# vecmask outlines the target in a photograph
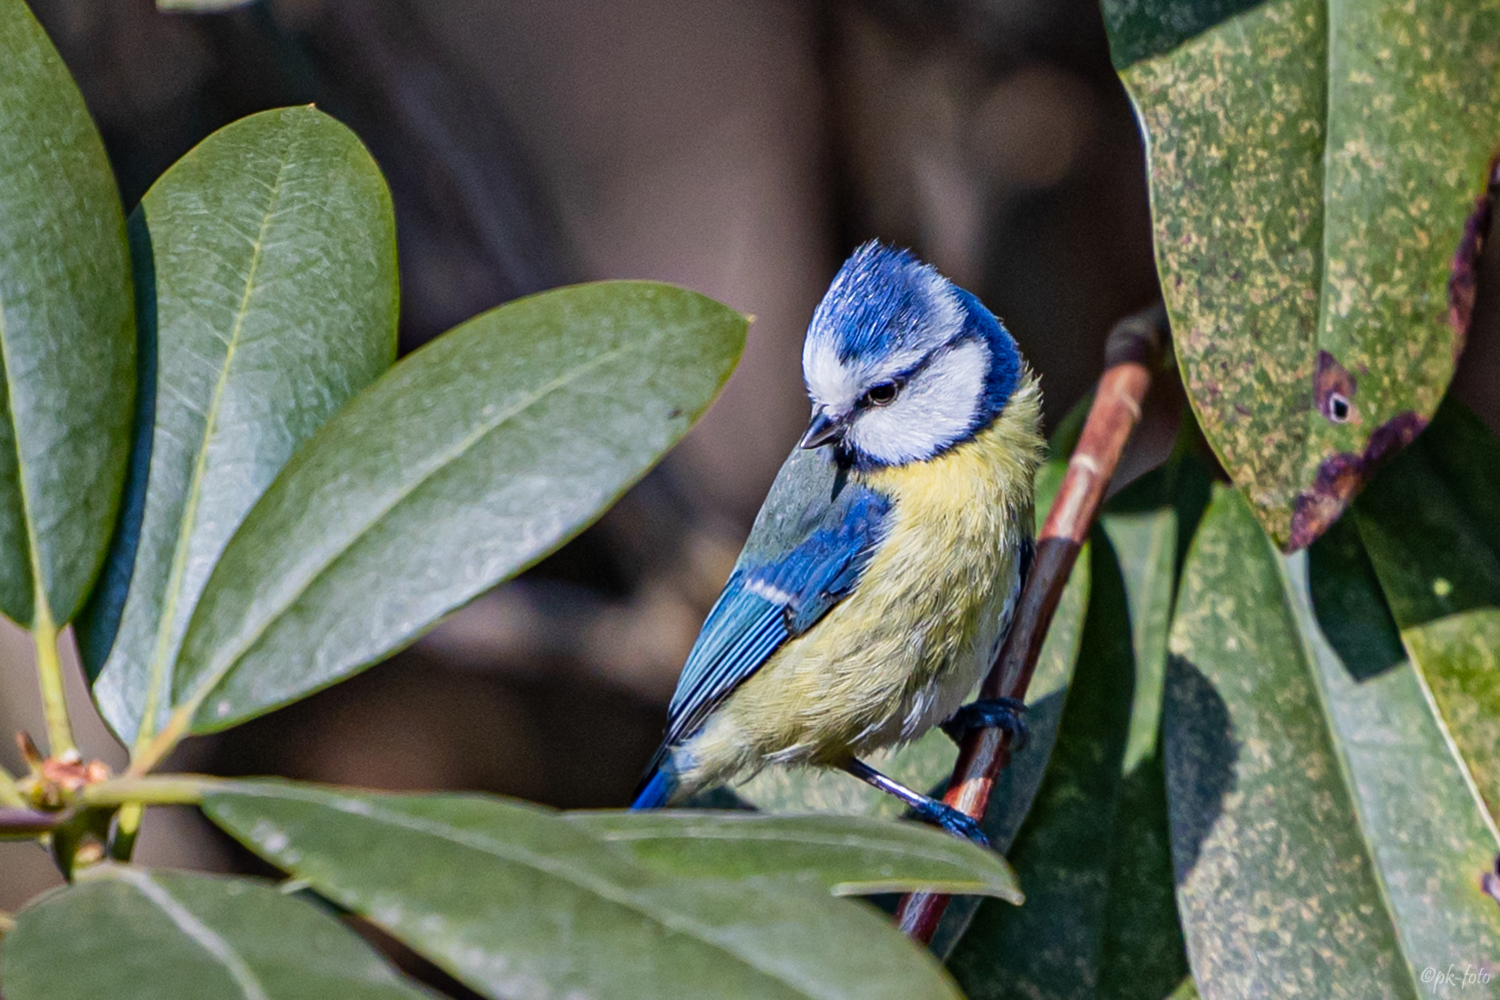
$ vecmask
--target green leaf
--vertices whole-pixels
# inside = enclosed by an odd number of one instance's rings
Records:
[[[1402,663],[1406,658],[1399,633],[1362,540],[1354,516],[1344,517],[1309,547],[1309,592],[1318,624],[1330,646],[1357,680],[1368,679]]]
[[[485,996],[512,999],[587,996],[662,998],[695,996],[861,998],[959,997],[929,954],[903,938],[889,922],[859,904],[833,899],[817,888],[769,881],[679,878],[638,863],[553,811],[479,796],[389,796],[275,783],[244,783],[218,789],[204,800],[209,817],[267,860],[306,881],[320,894],[372,921]]]
[[[1492,868],[1500,840],[1468,781],[1414,669],[1404,661],[1370,674],[1346,663],[1318,628],[1308,599],[1312,554],[1285,562],[1292,603],[1314,664],[1324,709],[1349,782],[1358,818],[1404,950],[1414,976],[1426,967],[1473,961],[1473,954],[1500,954],[1500,907],[1478,890],[1481,875]],[[1364,604],[1379,598],[1368,573],[1324,565],[1323,570],[1347,593],[1365,592]]]
[[[1458,402],[1450,400],[1441,408],[1432,426],[1407,453],[1391,464],[1356,506],[1358,528],[1404,643],[1492,817],[1500,821],[1500,440]]]
[[[118,537],[100,587],[78,627],[101,713],[124,742],[133,743],[148,703],[158,711],[147,727],[157,729],[171,706],[172,664],[206,579],[236,528],[297,447],[353,396],[389,368],[395,358],[398,303],[394,219],[389,192],[374,161],[350,130],[310,106],[270,111],[242,119],[206,139],[155,182],[129,221],[138,270],[143,342],[153,347],[154,381],[142,391],[154,404],[154,426],[136,458],[150,467],[131,484],[139,496],[132,522]]]
[[[22,0],[0,0],[0,365],[3,369],[0,428],[0,611],[20,624],[69,622],[87,598],[105,554],[120,499],[130,445],[136,352],[129,262],[123,213],[101,139],[65,66]]]
[[[174,680],[174,703],[194,712],[192,731],[206,732],[234,725],[341,679],[412,640],[444,614],[552,551],[596,517],[675,443],[721,387],[743,346],[746,318],[699,294],[653,282],[605,282],[562,289],[519,300],[476,317],[409,356],[353,401],[298,450],[229,543],[210,577],[183,642]]]
[[[1410,668],[1400,665],[1363,678],[1351,671],[1317,627],[1308,598],[1304,557],[1284,561],[1274,553],[1241,495],[1225,489],[1216,495],[1187,557],[1174,625],[1165,714],[1165,747],[1178,899],[1195,979],[1206,995],[1277,995],[1310,990],[1326,996],[1418,996],[1421,969],[1473,962],[1500,949],[1500,912],[1477,890],[1478,876],[1497,846]]]
[[[1167,52],[1193,37],[1236,14],[1256,6],[1264,0],[1100,0],[1108,35],[1113,62],[1117,69],[1124,69],[1138,62]]]
[[[1012,913],[984,902],[948,962],[968,997],[1162,997],[1182,979],[1187,965],[1173,897],[1164,783],[1158,740],[1180,514],[1163,500],[1176,492],[1176,465],[1119,497],[1091,543],[1090,592],[1076,674],[1067,696],[1055,749],[1035,801],[1011,849],[1029,902]],[[1182,486],[1183,497],[1199,492]]]
[[[1145,43],[1135,25],[1146,9],[1160,12],[1181,35],[1207,28],[1123,73],[1147,133],[1156,251],[1183,381],[1207,438],[1277,544],[1289,551],[1302,548],[1331,524],[1373,473],[1378,460],[1409,443],[1433,414],[1452,375],[1461,341],[1450,321],[1446,282],[1475,197],[1485,189],[1500,83],[1492,68],[1500,37],[1500,0],[1453,6],[1381,1],[1332,5],[1322,0],[1151,2],[1134,15],[1123,1],[1112,5],[1117,62],[1158,49],[1165,41]]]
[[[108,997],[117,1000],[300,1000],[414,1000],[435,995],[404,981],[357,935],[316,906],[281,892],[260,880],[106,865],[85,873],[77,884],[41,897],[18,916],[17,927],[4,941],[3,982],[9,1000],[76,1000]]]
[[[1134,684],[1116,802],[1100,951],[1098,996],[1122,999],[1162,995],[1187,973],[1186,953],[1173,887],[1161,728],[1169,636],[1181,557],[1206,505],[1212,476],[1195,458],[1179,458],[1113,501],[1100,522],[1118,555],[1128,603],[1134,670]]]
[[[785,877],[805,879],[841,896],[922,891],[995,896],[1017,905],[1024,900],[1012,871],[1000,855],[926,825],[849,816],[779,816],[735,811],[683,812],[637,811],[570,812],[565,817],[594,835],[628,850],[637,861],[683,876],[730,878]]]

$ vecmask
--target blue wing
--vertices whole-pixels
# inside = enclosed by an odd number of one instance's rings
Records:
[[[883,536],[891,503],[883,495],[847,480],[846,475],[813,451],[797,451],[787,460],[776,480],[725,589],[710,612],[685,665],[669,710],[669,724],[663,751],[693,735],[717,706],[788,641],[806,631],[852,590]]]

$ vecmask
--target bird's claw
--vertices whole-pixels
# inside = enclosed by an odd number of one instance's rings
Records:
[[[932,800],[916,807],[915,811],[919,818],[931,823],[956,836],[966,839],[983,848],[989,849],[992,845],[977,821],[955,808],[940,801]]]
[[[961,742],[971,729],[996,728],[1011,734],[1012,738],[1011,750],[1019,752],[1025,746],[1029,738],[1029,730],[1022,716],[1026,709],[1025,704],[1018,699],[1002,697],[978,700],[962,707],[949,719],[941,725],[942,730],[956,743]]]

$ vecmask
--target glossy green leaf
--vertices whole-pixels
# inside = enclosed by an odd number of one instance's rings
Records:
[[[257,853],[306,882],[317,892],[372,921],[482,994],[508,1000],[584,996],[643,998],[715,996],[869,1000],[959,996],[929,954],[905,939],[884,919],[859,904],[833,899],[818,888],[772,881],[680,878],[641,864],[552,811],[480,796],[387,796],[276,783],[245,783],[220,789],[203,803],[207,815]]]
[[[1168,47],[1123,72],[1146,130],[1157,258],[1183,380],[1205,435],[1273,538],[1287,551],[1302,548],[1331,524],[1372,474],[1378,459],[1410,443],[1434,412],[1453,373],[1461,335],[1450,322],[1447,283],[1466,220],[1486,182],[1500,88],[1493,64],[1500,41],[1500,0],[1476,0],[1461,7],[1390,0],[1337,4],[1316,0],[1118,2],[1107,3],[1118,62]],[[1149,11],[1166,24],[1154,41],[1139,28]]]
[[[1401,638],[1360,535],[1355,516],[1344,517],[1309,548],[1309,592],[1319,627],[1331,647],[1356,680],[1368,679],[1402,663],[1406,658]]]
[[[19,915],[15,931],[4,938],[3,983],[9,1000],[78,1000],[109,997],[113,1000],[307,1000],[417,1000],[435,995],[402,980],[369,946],[325,911],[259,880],[103,865],[84,874],[77,884],[41,897]]]
[[[512,302],[473,319],[412,354],[352,401],[301,448],[250,513],[213,570],[183,642],[174,680],[174,703],[194,712],[194,732],[231,726],[339,680],[410,641],[444,614],[556,548],[598,515],[679,439],[725,381],[744,343],[746,318],[699,294],[654,282],[606,282],[561,289]]]
[[[1023,899],[1010,866],[997,854],[927,825],[850,816],[778,816],[739,811],[680,812],[656,810],[567,813],[566,818],[594,835],[628,850],[637,861],[683,876],[726,878],[780,877],[802,879],[824,887],[836,895],[926,891],[994,896],[1018,905]]]
[[[1445,403],[1431,427],[1410,450],[1383,472],[1356,507],[1358,526],[1404,644],[1493,818],[1500,820],[1500,440],[1456,400]]]
[[[1310,655],[1330,729],[1346,772],[1360,824],[1411,970],[1418,978],[1424,968],[1471,962],[1473,954],[1500,955],[1500,908],[1478,888],[1482,874],[1492,868],[1500,839],[1468,781],[1415,670],[1403,661],[1377,672],[1364,672],[1343,660],[1315,623],[1315,612],[1308,599],[1312,555],[1285,561],[1288,588]],[[1371,587],[1370,576],[1324,565],[1323,569],[1347,593]]]
[[[1211,474],[1195,458],[1180,457],[1112,501],[1100,523],[1118,554],[1129,609],[1134,681],[1115,812],[1113,843],[1110,850],[1109,893],[1103,908],[1103,931],[1100,947],[1098,996],[1123,1000],[1162,995],[1187,973],[1186,952],[1173,889],[1161,727],[1170,627],[1182,554],[1202,514],[1211,488]]]
[[[131,436],[136,345],[125,224],[114,180],[99,136],[70,75],[23,0],[0,0],[0,362],[4,378],[0,400],[0,612],[27,626],[44,617],[59,625],[71,619],[85,601],[104,557],[122,491]]]
[[[157,708],[156,729],[170,707],[173,663],[193,609],[230,536],[297,447],[395,360],[398,302],[394,218],[389,192],[374,161],[350,130],[309,106],[268,111],[236,122],[203,141],[154,183],[129,221],[138,272],[143,341],[154,345],[154,383],[142,390],[154,403],[154,428],[141,448],[133,491],[141,493],[126,530],[118,536],[101,585],[79,625],[80,643],[102,714],[122,740],[133,743],[148,701]]]
[[[948,962],[968,997],[1162,997],[1179,982],[1187,967],[1173,896],[1164,782],[1158,739],[1179,530],[1179,513],[1166,502],[1175,492],[1189,499],[1207,487],[1201,470],[1193,466],[1194,483],[1180,485],[1176,463],[1120,497],[1091,544],[1091,586],[1076,675],[1067,695],[1056,746],[1036,799],[1010,849],[1029,902],[1011,913],[984,902]]]
[[[1479,864],[1493,856],[1497,843],[1410,669],[1401,665],[1363,678],[1344,663],[1315,624],[1302,555],[1288,562],[1275,554],[1240,494],[1225,489],[1217,494],[1187,556],[1173,630],[1165,715],[1165,746],[1178,900],[1196,981],[1205,996],[1280,995],[1306,991],[1322,996],[1417,996],[1422,969],[1494,953],[1500,945],[1500,911],[1478,891]]]
[[[1235,14],[1258,5],[1264,0],[1101,0],[1100,4],[1107,30],[1114,65],[1121,70],[1145,59],[1165,53]]]

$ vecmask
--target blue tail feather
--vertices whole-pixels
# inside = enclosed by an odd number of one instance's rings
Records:
[[[658,808],[665,806],[670,800],[677,786],[677,779],[666,768],[658,768],[650,778],[642,787],[630,808],[636,810]]]

